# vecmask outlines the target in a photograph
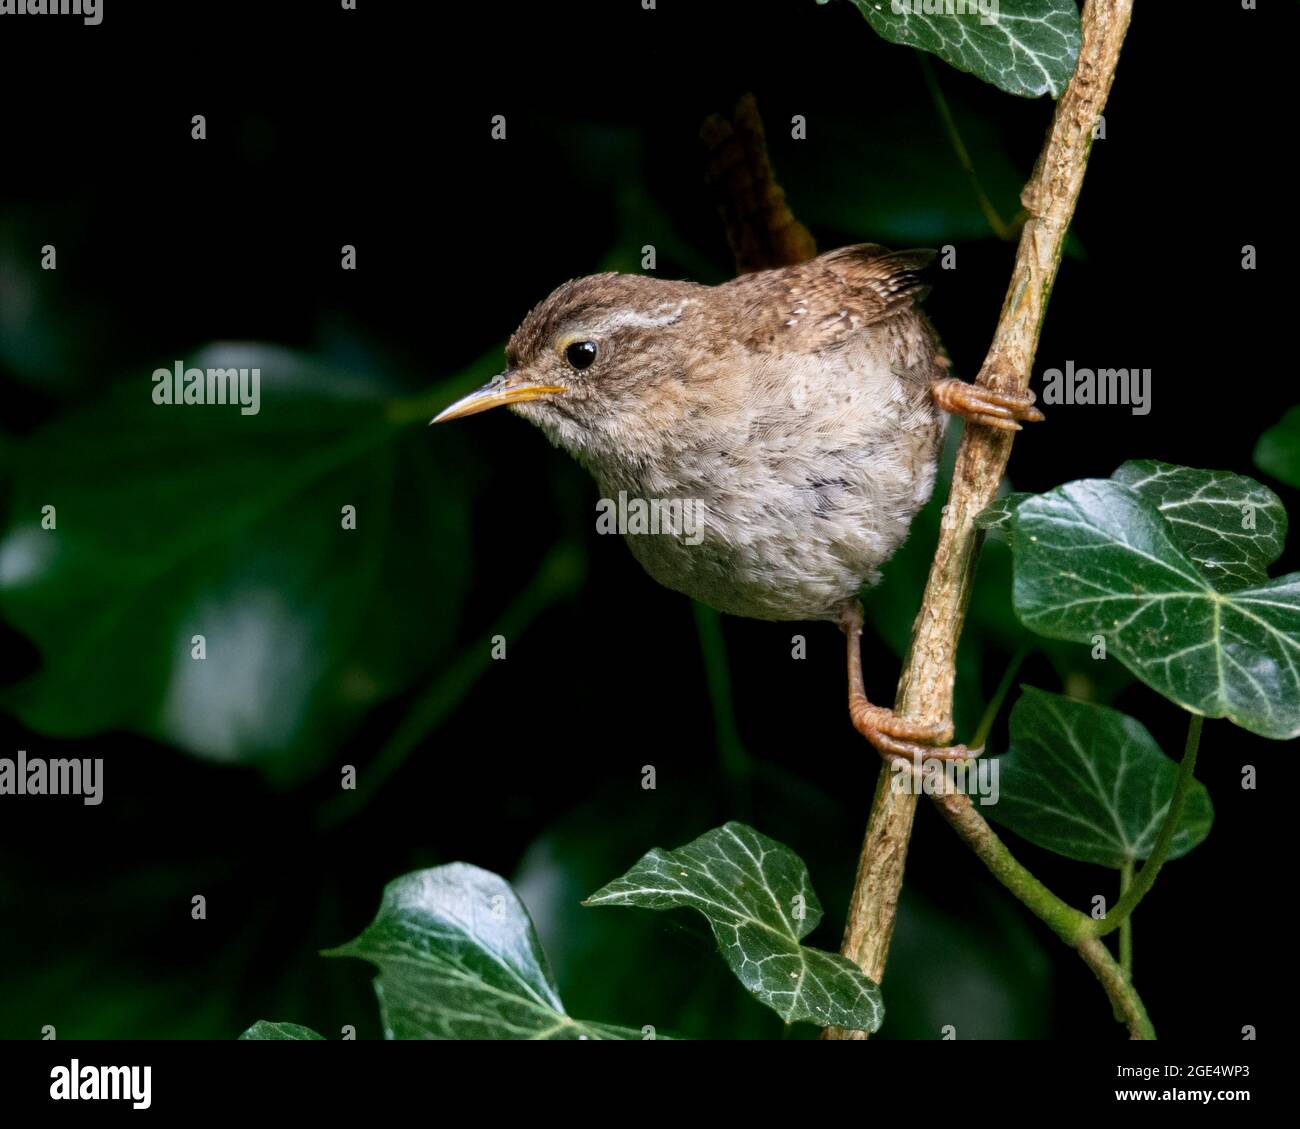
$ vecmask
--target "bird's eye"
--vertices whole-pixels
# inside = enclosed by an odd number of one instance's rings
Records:
[[[570,343],[565,350],[565,357],[568,363],[576,370],[580,371],[587,368],[594,362],[597,352],[597,346],[592,341]]]

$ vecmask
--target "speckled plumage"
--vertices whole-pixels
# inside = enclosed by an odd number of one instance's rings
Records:
[[[592,471],[602,496],[685,501],[702,507],[703,529],[698,545],[671,534],[626,536],[631,551],[655,580],[725,612],[768,620],[840,619],[843,609],[903,541],[911,521],[933,489],[944,416],[931,397],[931,386],[948,374],[937,336],[915,304],[924,290],[916,274],[931,254],[865,245],[836,250],[800,265],[746,275],[716,287],[609,273],[565,283],[528,315],[508,345],[509,372],[501,379],[563,386],[564,393],[511,406]],[[567,343],[595,341],[598,355],[589,369],[577,372],[564,359]]]

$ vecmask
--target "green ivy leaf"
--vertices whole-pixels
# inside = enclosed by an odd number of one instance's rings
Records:
[[[1287,531],[1287,514],[1279,498],[1268,488],[1249,478],[1227,472],[1194,469],[1148,460],[1126,462],[1114,472],[1111,479],[1129,486],[1159,510],[1169,524],[1174,539],[1190,559],[1202,567],[1205,578],[1218,590],[1227,591],[1268,581],[1267,568],[1281,556]]]
[[[1024,492],[1011,492],[993,501],[991,505],[977,515],[974,520],[975,526],[988,532],[1009,537],[1012,515],[1019,504],[1034,495]]]
[[[1264,433],[1258,442],[1254,452],[1254,463],[1266,473],[1292,487],[1300,488],[1300,404],[1289,410],[1278,423]]]
[[[239,1036],[239,1040],[284,1041],[323,1041],[324,1037],[310,1028],[296,1024],[263,1020],[255,1023]]]
[[[1149,460],[1133,460],[1118,467],[1111,479],[1129,486],[1158,509],[1168,522],[1173,539],[1190,558],[1204,568],[1206,579],[1223,592],[1268,580],[1267,569],[1281,555],[1289,522],[1283,504],[1274,492],[1250,478],[1223,471],[1200,470]],[[975,525],[994,533],[1009,534],[1013,511],[1032,494],[1012,492],[997,500],[975,518]]]
[[[465,491],[447,490],[440,460],[464,451],[457,436],[440,436],[437,448],[376,379],[331,371],[292,351],[265,345],[222,344],[187,357],[187,367],[261,369],[260,411],[245,416],[236,405],[159,405],[152,401],[153,382],[143,373],[22,441],[7,526],[0,533],[0,610],[40,650],[41,666],[30,679],[6,692],[4,704],[40,734],[75,738],[117,728],[135,731],[213,759],[250,762],[284,781],[304,776],[326,758],[366,709],[405,688],[450,649],[471,570],[469,499]],[[342,506],[356,507],[356,529],[343,529]],[[191,657],[195,635],[205,636],[206,658]],[[45,506],[55,506],[57,526],[41,528]]]
[[[852,0],[876,32],[888,41],[930,51],[961,71],[966,71],[1012,94],[1035,97],[1046,94],[1059,98],[1073,72],[1081,44],[1080,17],[1075,0],[1001,0],[982,16],[976,4],[963,14],[925,13],[923,4],[909,0],[897,11],[892,0]]]
[[[1100,634],[1112,654],[1148,685],[1194,713],[1227,718],[1253,732],[1280,740],[1300,735],[1300,573],[1225,592],[1214,587],[1203,568],[1180,547],[1172,524],[1133,487],[1114,481],[1084,479],[1022,502],[1014,512],[1012,542],[1015,556],[1014,601],[1017,614],[1027,627],[1045,636],[1087,643]]]
[[[999,798],[987,811],[991,818],[1031,842],[1069,858],[1115,868],[1149,858],[1165,819],[1177,776],[1178,764],[1164,754],[1143,724],[1116,710],[1024,686],[1010,717],[1010,749],[999,757]],[[1182,857],[1208,835],[1213,817],[1209,794],[1203,785],[1193,780],[1168,857]]]
[[[468,864],[456,863],[411,873],[387,884],[377,917],[358,938],[324,954],[328,956],[351,956],[370,961],[381,970],[374,983],[387,1039],[643,1039],[643,1031],[575,1020],[566,1013],[529,914],[509,884],[498,875]]]
[[[802,861],[794,852],[743,824],[730,822],[677,850],[653,849],[621,877],[592,894],[583,904],[595,906],[637,906],[655,910],[691,908],[707,918],[724,960],[749,991],[788,1022],[798,1021],[875,1031],[884,1017],[879,988],[844,956],[806,947],[799,943],[816,925],[823,914]]]

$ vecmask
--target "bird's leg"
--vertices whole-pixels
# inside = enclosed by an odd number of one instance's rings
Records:
[[[997,391],[983,385],[949,377],[936,381],[931,389],[934,402],[943,410],[971,421],[1007,431],[1021,430],[1019,422],[1040,422],[1045,417],[1034,405],[1036,397],[1028,391],[1022,393]]]
[[[863,679],[860,643],[863,625],[863,612],[860,604],[855,598],[847,604],[841,618],[841,625],[847,637],[849,710],[853,726],[888,760],[904,758],[914,763],[919,759],[967,760],[978,756],[982,749],[971,750],[964,746],[935,747],[927,742],[942,741],[950,738],[950,727],[942,724],[927,724],[902,718],[892,710],[870,703],[866,695]]]

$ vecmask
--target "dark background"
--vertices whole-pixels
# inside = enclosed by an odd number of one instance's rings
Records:
[[[939,274],[928,307],[962,375],[974,376],[995,323],[1015,247],[990,234],[945,137],[912,50],[881,42],[850,4],[588,3],[459,6],[289,4],[156,5],[107,2],[103,26],[29,17],[1,20],[0,390],[7,526],[28,522],[46,479],[110,512],[140,536],[168,537],[167,501],[115,476],[114,432],[149,392],[149,373],[218,339],[273,342],[394,396],[445,403],[495,368],[468,373],[556,283],[600,269],[637,270],[641,245],[655,243],[660,274],[722,281],[731,259],[702,176],[701,120],[754,90],[791,205],[826,249],[853,241],[957,246],[958,270]],[[0,755],[105,757],[106,801],[97,809],[53,797],[0,802],[0,1037],[191,1037],[232,1038],[258,1017],[380,1033],[366,966],[315,955],[361,930],[387,881],[415,867],[462,859],[511,876],[532,911],[573,1015],[697,1036],[776,1036],[781,1024],[729,980],[699,921],[576,905],[653,845],[676,846],[731,817],[746,820],[804,856],[828,915],[810,941],[836,948],[878,762],[846,723],[841,638],[828,626],[747,622],[696,618],[688,601],[649,582],[618,541],[594,536],[592,483],[533,428],[501,412],[429,432],[416,422],[395,437],[420,477],[389,468],[390,520],[358,524],[408,563],[353,610],[405,629],[399,667],[360,704],[309,697],[310,716],[280,742],[251,738],[224,758],[184,749],[147,692],[188,656],[154,646],[153,608],[202,604],[203,584],[161,574],[134,613],[139,645],[89,660],[80,685],[118,724],[86,731],[81,700],[48,700],[35,730],[21,690],[49,659],[30,631],[2,628],[8,712]],[[1150,366],[1154,410],[1064,406],[1016,440],[1010,480],[1034,492],[1142,457],[1251,474],[1254,441],[1297,399],[1278,304],[1292,243],[1278,164],[1292,112],[1277,79],[1296,33],[1295,5],[1138,5],[1035,366]],[[1168,869],[1136,918],[1135,979],[1162,1034],[1228,1040],[1269,1021],[1285,967],[1274,903],[1286,864],[1287,750],[1216,720],[1207,724],[1198,771],[1217,808],[1210,839]],[[1001,889],[923,804],[888,974],[886,1036],[1035,1037],[1118,1039],[1123,1035],[1086,968]],[[1048,125],[1052,102],[1005,95],[936,61],[933,65],[989,194],[1008,220]],[[1006,549],[990,544],[964,649],[957,733],[969,735],[1020,636],[1006,605]],[[1020,680],[1112,702],[1142,719],[1169,753],[1182,746],[1181,712],[1112,668],[1101,677],[1080,647],[1032,653]],[[888,701],[934,539],[924,518],[869,609],[881,635],[865,639],[869,692]],[[326,624],[321,670],[354,648],[332,631],[350,588],[322,607],[336,540],[304,548],[284,534],[287,613]],[[298,447],[262,442],[255,471],[193,487],[214,511],[288,480],[302,464]],[[1072,904],[1115,891],[1115,877],[1008,838],[1022,859]],[[222,440],[163,436],[180,418],[149,407],[160,438],[131,446],[140,461],[159,451],[155,482],[190,473]],[[76,610],[93,553],[46,592]],[[337,806],[343,764],[374,785],[349,807]],[[307,486],[300,501],[337,521],[338,491]],[[547,560],[558,561],[522,613],[502,618]],[[486,663],[486,638],[506,633],[508,661]],[[58,245],[59,271],[39,271],[39,246]],[[237,531],[218,543],[236,564],[247,554]],[[339,270],[341,244],[358,246],[359,270]],[[1259,246],[1260,269],[1239,269],[1244,243]],[[189,139],[193,113],[207,114],[208,141]],[[790,115],[807,116],[808,140],[789,139]],[[1239,788],[1243,764],[1259,767],[1258,791]],[[807,636],[808,659],[791,661],[791,634]],[[424,561],[432,529],[456,532]],[[508,141],[488,135],[496,113],[507,115]],[[207,896],[208,920],[190,920],[195,893]],[[645,764],[657,766],[657,791],[639,786]]]

